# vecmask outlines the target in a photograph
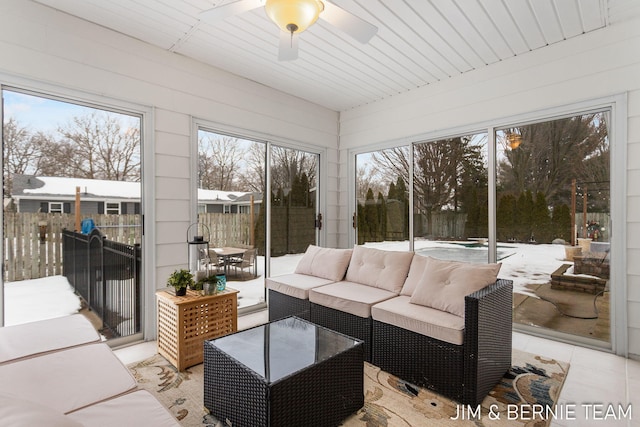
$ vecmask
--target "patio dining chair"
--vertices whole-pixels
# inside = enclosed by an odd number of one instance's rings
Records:
[[[243,254],[242,259],[239,260],[233,263],[233,266],[235,270],[236,276],[238,273],[238,269],[240,269],[240,273],[244,276],[244,270],[253,268],[253,277],[257,276],[256,250],[255,248],[252,249],[247,249]]]
[[[224,261],[220,259],[214,249],[209,249],[208,253],[210,262],[209,264],[209,268],[216,273],[217,273],[221,272],[224,268]]]

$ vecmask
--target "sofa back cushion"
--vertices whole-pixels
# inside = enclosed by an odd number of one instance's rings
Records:
[[[352,249],[345,249],[325,248],[313,245],[309,245],[305,253],[295,269],[295,273],[310,275],[334,281],[339,281],[343,279],[351,258]]]
[[[390,251],[382,250],[360,246],[356,246],[353,250],[353,252],[346,275],[346,281],[354,282],[387,290],[398,294],[400,291],[407,276],[413,255],[413,252],[403,251]]]
[[[410,297],[413,293],[421,279],[424,273],[426,266],[427,261],[429,257],[418,255],[416,254],[413,258],[410,267],[408,275],[403,286],[401,290],[401,295],[409,296]]]
[[[411,303],[417,304],[441,310],[464,318],[465,312],[465,304],[464,297],[489,285],[496,282],[501,264],[480,264],[441,260],[430,257],[426,257],[425,269],[410,299]]]

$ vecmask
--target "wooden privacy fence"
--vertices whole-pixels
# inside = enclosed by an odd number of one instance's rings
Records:
[[[49,213],[26,213],[4,212],[4,281],[16,281],[33,279],[63,274],[62,245],[62,230],[75,231],[75,216],[71,214]],[[229,246],[235,244],[251,244],[251,229],[252,225],[250,214],[234,214],[211,213],[199,215],[199,220],[207,225],[211,232],[210,247]],[[110,241],[131,245],[141,244],[141,214],[110,215],[102,214],[83,215],[83,219],[90,218],[103,235]]]
[[[210,234],[209,247],[216,247],[231,246],[239,244],[255,245],[255,241],[251,242],[252,236],[251,229],[254,225],[251,219],[251,215],[247,213],[234,213],[230,214],[216,213],[200,213],[197,220],[209,228]]]
[[[26,213],[4,212],[4,240],[3,244],[4,264],[4,281],[18,281],[45,277],[62,274],[62,230],[75,230],[75,216],[71,214],[49,213]],[[83,218],[91,218],[99,229],[109,240],[126,244],[133,245],[141,243],[141,214],[121,215],[94,214],[83,216]]]

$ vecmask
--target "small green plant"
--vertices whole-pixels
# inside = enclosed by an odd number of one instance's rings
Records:
[[[186,269],[179,269],[181,270],[176,270],[169,276],[168,281],[168,285],[173,287],[177,292],[182,289],[186,290],[186,288],[194,286],[194,281],[192,273]]]
[[[194,289],[197,290],[202,290],[209,291],[206,293],[215,293],[217,288],[216,287],[219,281],[218,277],[214,274],[213,274],[196,281]],[[208,284],[211,286],[204,286]]]

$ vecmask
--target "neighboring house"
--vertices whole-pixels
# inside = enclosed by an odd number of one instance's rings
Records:
[[[12,197],[16,212],[26,213],[32,212],[55,213],[75,213],[76,188],[79,188],[80,200],[80,209],[83,214],[140,214],[140,182],[130,182],[62,177],[48,177],[28,175],[12,175]]]
[[[212,190],[198,189],[198,213],[251,213],[251,205],[253,202],[254,208],[254,215],[258,213],[262,202],[262,193],[254,192],[228,192],[216,190]]]
[[[76,188],[80,189],[81,213],[86,214],[140,214],[140,182],[130,182],[62,177],[48,177],[28,175],[12,175],[12,199],[5,199],[5,208],[24,213],[33,212],[56,213],[75,213]],[[262,198],[262,193],[234,192],[198,189],[199,213],[249,213],[253,194],[254,214],[258,213]]]

